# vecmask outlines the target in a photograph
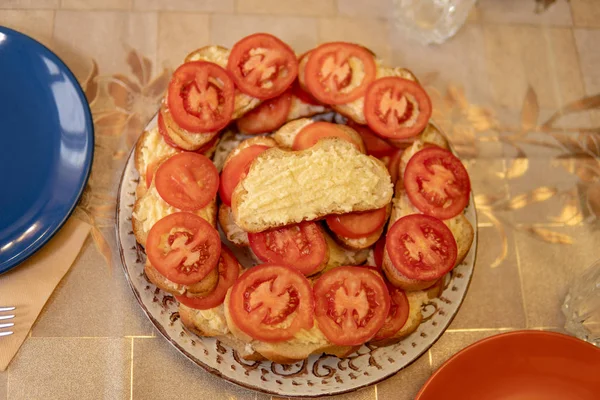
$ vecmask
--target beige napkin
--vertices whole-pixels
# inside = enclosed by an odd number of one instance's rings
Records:
[[[89,225],[75,218],[70,218],[55,236],[40,250],[30,258],[14,269],[0,276],[0,307],[9,306],[15,306],[16,310],[9,312],[16,315],[12,321],[16,324],[10,329],[15,333],[5,337],[0,337],[0,371],[4,371],[24,341],[43,307],[78,255],[90,229]]]

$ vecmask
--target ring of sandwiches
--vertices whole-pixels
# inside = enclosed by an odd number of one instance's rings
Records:
[[[368,342],[381,346],[397,342],[417,329],[422,320],[421,305],[440,294],[450,271],[464,259],[471,246],[475,231],[463,213],[470,199],[470,179],[463,165],[451,152],[447,140],[430,122],[432,106],[427,94],[410,70],[386,67],[371,51],[357,44],[339,42],[325,43],[298,57],[288,45],[270,34],[259,33],[243,38],[230,49],[217,46],[204,47],[190,53],[173,74],[154,128],[144,131],[135,148],[135,165],[140,175],[132,221],[135,238],[147,251],[144,273],[149,281],[178,300],[180,320],[188,330],[200,336],[217,337],[245,359],[292,363],[322,352],[344,358]],[[252,255],[255,266],[242,266],[230,248]]]

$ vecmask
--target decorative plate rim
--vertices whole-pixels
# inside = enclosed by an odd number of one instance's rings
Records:
[[[136,146],[133,146],[127,157],[120,179],[117,192],[117,201],[115,213],[115,232],[122,268],[127,281],[140,307],[164,339],[179,351],[189,360],[202,368],[207,372],[237,386],[265,394],[280,396],[290,396],[285,394],[257,386],[250,385],[223,374],[221,371],[208,365],[189,352],[173,339],[165,330],[163,326],[150,312],[143,302],[139,293],[130,276],[125,258],[125,250],[119,234],[121,209],[121,197],[127,166],[134,154]],[[379,383],[395,375],[419,359],[441,338],[455,318],[463,303],[471,284],[477,257],[478,243],[477,210],[475,205],[473,192],[471,189],[470,205],[473,209],[473,221],[474,237],[473,242],[469,251],[474,251],[473,260],[464,293],[459,299],[455,312],[448,319],[446,324],[438,335],[432,339],[428,345],[414,357],[401,367],[381,377],[364,384],[332,393],[306,394],[295,394],[291,397],[302,398],[321,398],[333,395],[341,395],[351,393]],[[156,114],[144,129],[153,125],[156,119]],[[446,138],[448,138],[434,122],[430,121]],[[456,153],[450,144],[452,153]],[[182,324],[182,329],[189,331]],[[342,360],[342,358],[331,356]]]

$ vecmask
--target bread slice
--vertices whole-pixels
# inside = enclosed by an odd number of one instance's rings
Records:
[[[223,203],[219,205],[218,218],[219,224],[228,241],[239,247],[245,247],[249,246],[248,234],[238,226],[236,225],[232,214],[231,207],[227,206],[227,205]]]
[[[349,250],[339,245],[328,233],[324,233],[325,238],[329,249],[329,259],[325,268],[320,272],[323,273],[340,266],[350,266],[361,265],[365,263],[369,255],[369,249],[361,250]],[[314,279],[317,279],[315,275]]]
[[[166,97],[165,100],[159,112],[160,112],[165,126],[166,133],[172,142],[183,150],[192,151],[196,151],[209,142],[218,134],[218,132],[196,133],[187,131],[178,125],[174,120],[170,111],[166,105]]]
[[[138,140],[135,147],[134,160],[135,167],[142,178],[145,178],[146,170],[148,166],[152,163],[174,154],[179,151],[167,144],[158,130],[158,126],[154,128],[144,131]]]
[[[364,114],[364,96],[362,96],[349,103],[338,105],[333,105],[332,108],[339,113],[351,119],[357,123],[365,125],[367,124]],[[377,68],[377,78],[388,77],[399,77],[413,81],[417,81],[416,77],[410,70],[398,67],[394,68],[382,66],[380,61],[376,60]]]
[[[156,189],[153,182],[150,188],[142,197],[137,199],[134,205],[132,216],[132,225],[135,236],[138,243],[145,247],[147,237],[148,233],[154,224],[159,220],[167,216],[180,210],[168,204],[161,198]],[[194,213],[204,219],[216,228],[216,221],[217,207],[215,198],[205,208],[195,211]]]
[[[277,142],[273,138],[266,136],[254,136],[247,139],[242,140],[227,156],[223,164],[223,168],[225,168],[230,160],[237,155],[243,150],[254,145],[259,145],[269,147],[277,147]]]
[[[310,117],[314,115],[324,113],[330,109],[322,105],[317,105],[303,102],[298,96],[292,95],[292,99],[290,109],[288,113],[287,121],[290,121],[305,117]]]
[[[399,177],[402,178],[407,164],[411,157],[418,152],[426,147],[434,145],[450,151],[449,142],[437,127],[430,123],[429,123],[422,133],[418,136],[411,146],[404,150],[401,156],[399,166]]]
[[[279,147],[288,150],[292,149],[295,140],[299,132],[304,128],[317,121],[310,118],[302,118],[289,122],[273,133],[272,137],[277,143]],[[346,125],[337,124],[337,128],[342,130],[351,137],[353,142],[359,145],[359,148],[362,153],[366,153],[366,149],[361,136],[353,129]]]
[[[413,292],[406,292],[407,298],[409,305],[409,314],[407,320],[400,330],[394,335],[388,338],[376,341],[372,341],[371,344],[380,347],[386,346],[397,343],[403,338],[414,332],[422,322],[423,318],[422,311],[422,306],[427,302],[428,296],[426,292],[422,291],[415,291]]]
[[[457,243],[457,258],[455,266],[461,263],[468,253],[474,239],[474,229],[466,217],[462,213],[450,219],[443,220],[444,224],[450,229]],[[421,290],[430,287],[435,284],[436,280],[426,281],[422,281],[410,279],[402,275],[393,265],[386,248],[384,250],[383,265],[383,269],[389,281],[394,285],[408,291]],[[403,216],[412,214],[421,213],[412,204],[406,194],[401,179],[396,187],[396,193],[393,202],[392,212],[390,218],[389,226]]]
[[[165,277],[147,260],[144,267],[144,272],[149,281],[162,290],[175,295],[183,295],[185,294],[191,297],[200,297],[205,296],[211,292],[216,286],[218,282],[219,276],[217,268],[215,268],[204,278],[200,281],[192,285],[182,285],[171,281]]]
[[[296,334],[294,338],[287,341],[275,343],[271,343],[255,340],[237,327],[231,318],[230,311],[228,306],[231,290],[228,292],[224,302],[224,312],[228,327],[232,335],[243,342],[248,344],[249,347],[267,359],[282,364],[291,364],[305,359],[312,354],[317,354],[324,353],[335,355],[339,357],[344,357],[357,350],[359,346],[337,346],[328,341],[328,340],[320,330],[316,319],[313,327],[309,330],[302,330]]]
[[[260,232],[268,229],[320,218],[326,215],[371,210],[383,207],[390,202],[393,192],[391,178],[385,165],[376,158],[362,154],[352,144],[337,138],[320,140],[315,146],[302,151],[292,152],[272,148],[259,155],[252,164],[248,174],[240,182],[234,191],[232,201],[232,209],[235,223],[247,232]]]
[[[225,69],[227,68],[227,64],[230,52],[228,49],[220,46],[213,45],[200,48],[188,54],[185,59],[185,62],[196,61],[206,61],[214,63]],[[239,118],[249,111],[257,107],[262,102],[258,99],[243,93],[236,89],[235,93],[234,108],[232,119],[237,119]]]
[[[378,241],[385,229],[386,224],[384,223],[377,231],[367,236],[360,238],[350,238],[339,235],[332,231],[333,237],[344,247],[351,250],[359,250],[368,249]],[[386,207],[386,221],[390,217],[391,211],[391,202]]]

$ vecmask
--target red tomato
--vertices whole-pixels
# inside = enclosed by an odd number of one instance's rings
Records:
[[[322,121],[318,121],[310,124],[301,129],[295,137],[292,147],[293,150],[303,150],[311,147],[317,143],[321,139],[328,137],[337,137],[345,140],[351,143],[360,150],[360,146],[352,138],[349,134],[342,129],[339,128],[337,124]]]
[[[169,110],[172,114],[174,121],[185,130],[195,133],[214,132],[224,128],[231,120],[234,108],[234,84],[227,71],[212,62],[194,61],[182,64],[174,73],[169,85],[167,98]]]
[[[220,198],[224,204],[231,206],[231,200],[233,192],[235,188],[245,174],[247,174],[252,163],[257,156],[269,148],[268,146],[258,145],[253,145],[242,150],[235,156],[228,161],[226,166],[222,169],[219,191]]]
[[[265,101],[253,110],[247,113],[237,121],[237,126],[242,132],[250,134],[255,134],[271,132],[279,128],[286,122],[291,107],[292,99],[291,91],[287,91],[275,98]]]
[[[219,277],[217,286],[208,295],[201,297],[176,296],[177,300],[181,303],[189,307],[202,310],[210,309],[222,304],[226,295],[228,289],[233,285],[239,274],[240,266],[237,260],[231,251],[223,245],[221,245],[221,254],[218,265],[218,269]]]
[[[268,342],[277,342],[289,340],[300,330],[313,328],[314,300],[310,283],[298,270],[290,267],[268,264],[264,264],[252,268],[243,273],[232,287],[229,302],[229,310],[233,321],[238,328],[256,340]]]
[[[393,146],[380,137],[373,133],[367,126],[361,125],[349,120],[348,126],[357,131],[361,136],[365,145],[368,154],[378,158],[393,155],[397,149]]]
[[[149,163],[146,168],[145,179],[146,186],[148,189],[151,185],[156,169],[158,161],[154,161],[154,162]]]
[[[338,235],[349,238],[360,238],[368,236],[381,228],[385,223],[387,211],[385,207],[376,210],[361,212],[357,212],[339,215],[331,215],[327,216],[326,221],[329,228]]]
[[[390,296],[391,303],[388,315],[383,325],[374,337],[373,340],[380,340],[389,338],[395,335],[405,324],[409,316],[410,308],[406,294],[403,290],[387,284]]]
[[[396,150],[396,152],[392,155],[387,164],[388,170],[390,173],[391,179],[393,184],[395,185],[400,177],[400,163],[403,151],[404,150]]]
[[[343,104],[348,103],[364,95],[369,84],[375,79],[377,68],[372,54],[364,48],[355,44],[340,42],[333,42],[324,44],[311,51],[304,73],[307,87],[311,94],[318,100],[326,104]],[[357,66],[351,59],[360,61],[361,66]],[[359,68],[363,72],[359,75],[354,68]]]
[[[231,73],[237,87],[243,92],[251,96],[264,100],[276,97],[283,93],[292,83],[296,78],[298,71],[298,62],[292,49],[285,43],[274,36],[264,33],[259,33],[243,38],[233,46],[228,61],[227,68]]]
[[[305,275],[311,275],[323,263],[327,253],[327,244],[320,228],[315,222],[302,222],[302,223],[274,229],[258,233],[248,233],[250,246],[255,255],[263,262],[279,264],[293,267],[297,269]]]
[[[373,255],[376,266],[381,270],[383,262],[383,258],[386,240],[386,236],[382,235],[378,241],[377,241],[373,250]]]
[[[417,135],[426,127],[432,112],[432,106],[429,97],[425,91],[418,83],[398,77],[387,77],[378,79],[369,85],[365,96],[364,111],[366,121],[371,129],[381,136],[396,139],[406,138]]]
[[[438,279],[454,267],[457,255],[457,244],[450,229],[439,219],[421,214],[411,214],[403,217],[396,221],[388,231],[385,247],[393,265],[401,274],[410,279],[427,281]]]
[[[307,104],[319,106],[322,105],[319,101],[314,98],[311,94],[307,92],[303,89],[302,88],[298,80],[295,80],[293,84],[292,85],[292,94],[302,101],[302,102]]]
[[[332,269],[321,276],[315,283],[313,288],[315,299],[315,314],[319,327],[327,338],[333,343],[339,345],[359,345],[368,341],[380,330],[388,315],[390,306],[390,297],[384,281],[379,275],[363,267],[352,267],[346,266]]]
[[[219,175],[217,170],[212,161],[203,155],[191,152],[182,152],[172,156],[160,165],[156,171],[155,184],[157,190],[162,199],[172,206],[184,211],[195,211],[203,208],[211,202],[215,197],[219,187]]]
[[[406,167],[404,175],[404,184],[408,196],[414,206],[424,213],[440,219],[449,219],[461,213],[469,202],[470,186],[469,176],[461,161],[450,152],[441,148],[432,146],[424,149],[415,154],[409,161]]]
[[[201,281],[217,265],[221,249],[221,244],[218,232],[206,221],[197,215],[186,212],[178,212],[169,215],[156,222],[149,232],[146,243],[146,250],[149,261],[163,276],[173,282],[184,285],[190,285]]]

